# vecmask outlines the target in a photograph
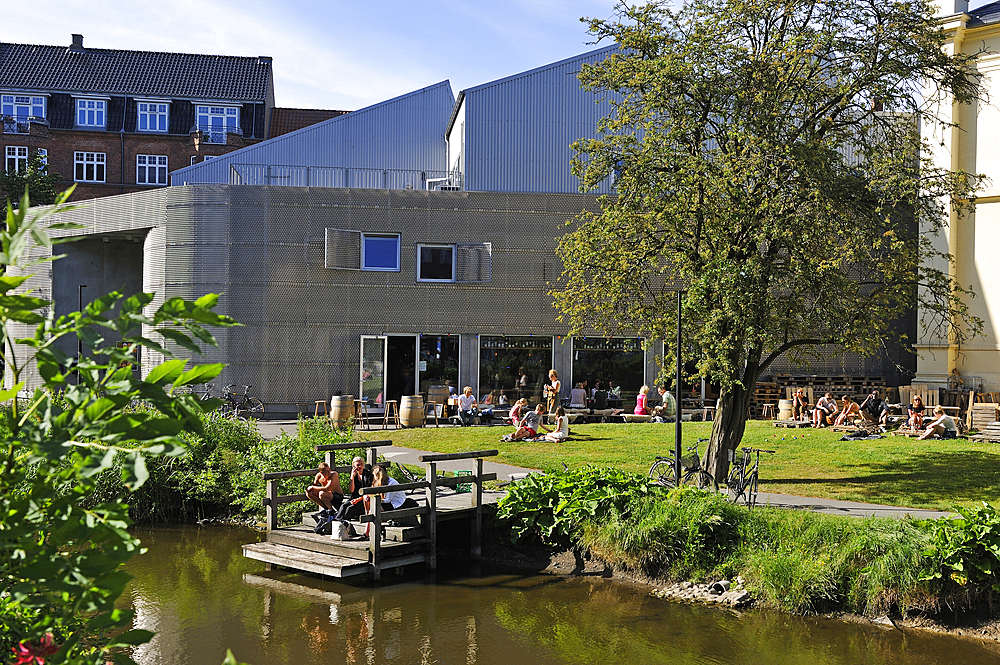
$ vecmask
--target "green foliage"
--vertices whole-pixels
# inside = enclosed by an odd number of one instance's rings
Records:
[[[27,168],[22,170],[12,170],[0,172],[0,190],[9,202],[16,206],[28,192],[35,205],[49,205],[55,203],[57,195],[57,184],[61,179],[61,175],[55,172],[49,172],[47,165],[37,152],[33,152],[28,159]]]
[[[934,563],[934,570],[927,578],[940,579],[945,576],[960,586],[970,585],[1000,592],[1000,515],[992,505],[984,501],[981,507],[974,509],[955,508],[960,515],[960,519],[943,518],[934,522],[933,541],[923,552]]]
[[[527,536],[537,536],[544,542],[550,544],[567,544],[586,519],[602,519],[611,509],[622,511],[634,497],[652,494],[660,489],[647,478],[612,468],[587,467],[576,471],[551,472],[545,475],[533,474],[512,486],[499,504],[498,517],[510,523],[513,543]]]
[[[27,192],[16,210],[9,205],[0,238],[0,324],[4,345],[4,359],[13,387],[0,392],[0,400],[11,404],[0,412],[0,431],[7,433],[0,448],[0,495],[5,499],[0,518],[0,608],[5,623],[17,624],[22,649],[41,649],[52,663],[105,663],[110,656],[118,663],[132,663],[119,649],[149,641],[149,631],[126,630],[133,613],[114,607],[129,577],[120,568],[136,551],[140,542],[128,533],[127,506],[117,498],[94,497],[98,476],[118,461],[123,484],[132,491],[141,488],[149,476],[147,458],[159,455],[175,457],[184,453],[181,432],[203,433],[201,411],[217,406],[178,392],[186,386],[212,379],[221,369],[220,365],[187,366],[186,360],[170,359],[143,379],[133,370],[134,352],[140,347],[169,354],[162,339],[198,352],[200,343],[216,344],[206,326],[234,326],[233,320],[212,312],[218,297],[210,294],[192,303],[175,297],[153,309],[153,294],[142,293],[126,298],[115,292],[92,301],[83,311],[55,318],[53,303],[20,289],[35,266],[49,260],[54,241],[48,233],[71,228],[47,219],[58,209],[30,210]],[[77,360],[60,352],[56,341],[75,334],[88,351]],[[40,386],[29,391],[25,379],[29,367],[36,371]],[[152,409],[139,411],[127,408],[135,399],[147,402]],[[107,343],[107,333],[123,343]],[[55,198],[60,205],[68,194]]]
[[[573,335],[592,327],[609,334],[631,331],[656,340],[675,338],[676,290],[683,288],[683,332],[698,373],[722,385],[721,406],[709,451],[709,471],[724,478],[728,456],[742,436],[751,391],[759,376],[780,356],[799,361],[846,350],[868,355],[887,347],[903,354],[912,342],[894,322],[919,303],[923,326],[958,344],[982,331],[966,302],[972,293],[947,272],[950,259],[931,240],[947,214],[944,202],[966,200],[981,180],[977,175],[944,171],[917,156],[931,154],[916,128],[950,122],[934,116],[941,97],[968,103],[980,93],[972,55],[948,53],[929,1],[874,3],[863,0],[690,0],[674,11],[666,0],[639,5],[621,2],[612,19],[589,21],[591,35],[622,47],[600,62],[581,66],[582,86],[610,100],[612,111],[598,126],[598,138],[578,142],[574,168],[586,191],[613,179],[617,196],[602,198],[600,212],[582,214],[559,245],[564,282],[552,293]],[[925,80],[932,86],[925,95],[916,92]]]

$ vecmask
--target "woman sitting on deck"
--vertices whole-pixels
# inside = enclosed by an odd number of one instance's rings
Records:
[[[572,408],[587,408],[587,399],[585,390],[582,382],[578,382],[573,390],[571,390],[571,395],[569,407]]]
[[[843,403],[842,410],[835,422],[836,426],[851,424],[857,419],[862,418],[859,406],[849,395],[844,395],[842,399]]]
[[[913,403],[907,406],[908,416],[907,424],[914,432],[923,429],[923,419],[925,407],[920,396],[918,395],[913,398]]]

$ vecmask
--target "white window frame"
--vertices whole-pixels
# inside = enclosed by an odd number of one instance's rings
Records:
[[[368,271],[391,272],[400,272],[401,268],[401,236],[397,233],[385,233],[371,232],[371,233],[361,233],[361,271]],[[395,238],[396,246],[395,267],[368,267],[366,264],[366,239],[370,237],[373,238]]]
[[[240,132],[240,113],[243,107],[223,104],[196,104],[195,108],[196,126],[203,134],[209,143],[227,144],[227,133],[236,133]],[[222,122],[217,125],[213,122],[213,118],[221,118]]]
[[[456,281],[456,257],[457,253],[455,244],[439,243],[418,243],[416,247],[416,282],[443,283],[452,283]],[[421,275],[421,250],[424,248],[430,248],[451,249],[451,277],[446,279],[438,278],[426,278]]]
[[[97,128],[104,129],[107,125],[108,98],[82,97],[76,97],[74,106],[75,108],[75,126],[85,128]],[[83,114],[83,122],[81,122],[81,114]]]
[[[169,113],[170,105],[169,101],[148,99],[136,99],[136,131],[144,133],[167,133],[169,126]]]
[[[168,183],[168,157],[165,155],[156,155],[136,154],[136,185],[145,185],[166,186]],[[150,180],[150,174],[153,174],[153,181]]]
[[[74,152],[74,180],[77,182],[88,182],[101,183],[106,182],[106,153],[102,153],[79,151]],[[83,167],[82,176],[80,171],[80,167]],[[88,175],[88,166],[90,166],[90,172]]]
[[[2,117],[4,133],[29,133],[31,120],[45,122],[47,107],[46,95],[3,92],[0,95],[0,117]]]
[[[16,171],[27,171],[28,155],[28,146],[14,146],[10,145],[6,146],[4,168],[6,172]]]

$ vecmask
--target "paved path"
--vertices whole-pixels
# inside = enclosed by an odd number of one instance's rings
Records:
[[[817,498],[761,492],[758,496],[758,504],[789,509],[807,510],[827,514],[861,517],[875,516],[901,518],[907,516],[923,519],[931,519],[952,515],[948,512]],[[396,446],[382,449],[381,453],[390,461],[406,464],[420,465],[418,457],[431,452]],[[498,480],[509,481],[512,474],[540,473],[540,470],[524,468],[492,461],[487,458],[484,462],[484,471],[488,473],[496,473]],[[258,426],[264,438],[272,438],[282,431],[295,435],[297,426],[297,420],[259,421]],[[451,471],[471,469],[468,460],[438,463],[439,469]]]

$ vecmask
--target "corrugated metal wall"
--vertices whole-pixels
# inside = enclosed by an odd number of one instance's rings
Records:
[[[570,161],[574,154],[570,146],[576,139],[594,137],[598,121],[610,113],[611,105],[591,92],[582,91],[577,77],[582,63],[599,62],[618,46],[610,46],[504,79],[465,90],[465,188],[470,191],[555,192],[579,192],[579,181],[570,173]]]
[[[446,170],[444,133],[454,104],[454,97],[448,80],[435,85],[284,135],[171,173],[171,184],[178,185],[189,183],[230,183],[231,165],[324,166],[364,169],[385,169],[442,171]]]

